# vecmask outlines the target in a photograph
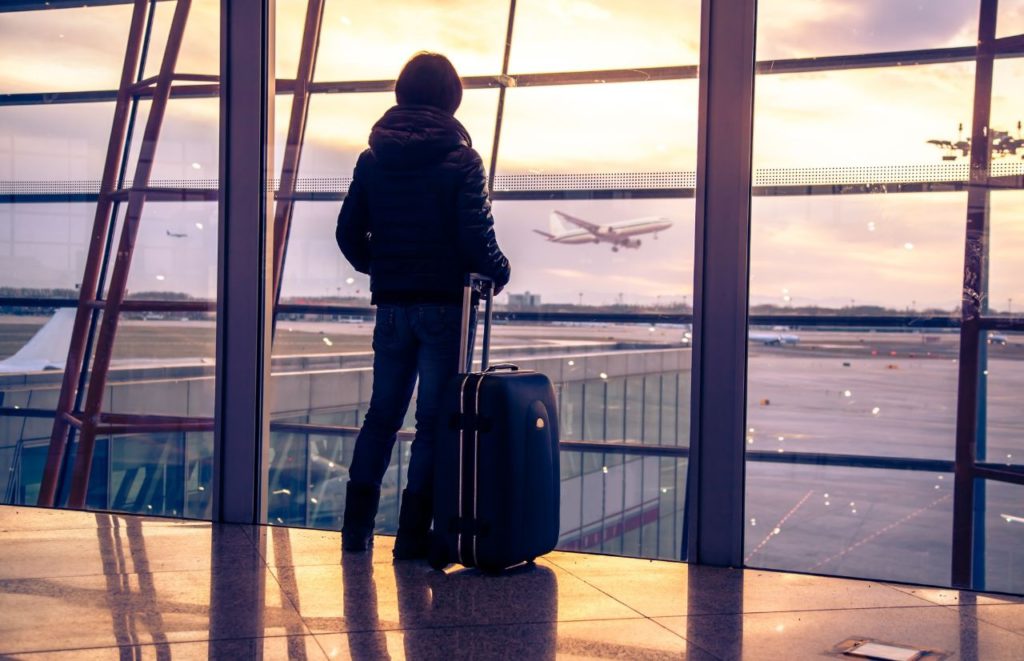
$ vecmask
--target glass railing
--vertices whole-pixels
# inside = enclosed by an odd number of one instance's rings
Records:
[[[779,326],[779,319],[755,316],[750,345],[746,560],[750,566],[947,585],[951,542],[953,409],[958,341],[955,318],[792,318],[793,325]],[[509,359],[552,376],[557,389],[561,430],[562,503],[560,549],[679,560],[684,533],[690,402],[690,339],[684,319],[638,315],[644,322],[545,320],[543,314],[519,312],[517,325],[504,313],[496,332],[496,360]],[[289,338],[297,353],[274,358],[267,523],[332,530],[340,529],[349,461],[370,393],[370,351],[346,344],[343,333],[360,333],[348,309],[343,319],[317,318],[334,330],[303,329],[299,319],[279,320],[279,335],[308,333],[313,339]],[[94,459],[88,505],[96,509],[193,518],[210,518],[213,434],[192,432],[109,436],[101,439]],[[43,408],[55,374],[4,375],[0,412],[0,496],[7,503],[35,503],[53,414]],[[989,462],[1015,465],[1014,401],[1019,333],[992,333],[989,348]],[[1020,591],[1014,542],[1024,514],[1013,499],[1016,487],[1000,485],[980,505],[986,508],[982,572],[990,589]],[[161,394],[162,400],[192,407],[213,381],[209,369],[177,365],[124,371],[110,387]],[[411,411],[385,478],[377,523],[382,533],[395,532],[412,437]],[[516,333],[592,335],[554,344],[518,342]],[[313,354],[312,349],[326,337],[346,350]]]

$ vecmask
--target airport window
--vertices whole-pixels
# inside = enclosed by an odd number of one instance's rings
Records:
[[[6,12],[0,26],[5,46],[0,53],[0,67],[4,72],[3,93],[45,93],[90,90],[109,90],[117,87],[124,56],[125,36],[129,29],[132,12],[130,5],[126,3],[121,5],[67,8],[63,10],[59,18],[45,11]],[[40,134],[41,127],[60,128],[60,123],[41,123],[29,132],[23,128],[18,132],[22,139],[29,139]],[[0,125],[11,130],[26,125],[4,122]],[[94,128],[105,132],[110,127],[102,124]],[[79,130],[89,127],[89,122],[78,125]],[[73,109],[88,112],[88,106]],[[37,112],[39,107],[23,109]],[[109,117],[109,111],[102,116]]]
[[[440,4],[427,0],[398,0],[385,6],[341,0],[326,0],[321,30],[321,45],[316,62],[316,80],[320,82],[393,80],[404,63],[417,49],[446,53],[462,76],[492,76],[501,69],[510,3],[503,0],[457,0]],[[277,3],[277,19],[299,23],[306,12],[307,3],[300,0],[288,0]],[[299,38],[292,40],[279,33],[277,47],[279,52],[296,52],[299,48]]]
[[[982,498],[984,515],[978,525],[981,527],[980,546],[977,550],[981,582],[986,590],[1020,593],[1022,589],[1020,573],[1024,543],[1024,526],[1018,516],[1020,504],[1024,499],[1024,489],[1021,485],[989,480],[984,480],[977,483]]]
[[[1024,4],[1019,0],[1005,0],[998,5],[998,15],[996,27],[996,33],[997,37],[1004,37],[1016,35],[1024,33]]]
[[[988,492],[954,484],[953,466],[963,460],[957,449],[974,436],[979,450],[971,468],[983,474],[994,461],[1004,467],[1003,480],[1016,481],[1020,465],[1010,446],[1020,426],[1011,410],[1014,390],[1013,334],[983,330],[976,354],[960,317],[1010,317],[1023,254],[1017,236],[1021,200],[1016,192],[1001,191],[1022,173],[1016,112],[1021,102],[1019,59],[995,60],[992,82],[984,83],[984,59],[972,47],[991,3],[969,2],[899,8],[861,3],[844,15],[843,4],[806,3],[806,7],[759,3],[754,140],[750,270],[745,565],[938,584],[965,582],[963,567],[973,563],[973,586],[1020,591],[1020,580],[1006,569],[1014,559],[1010,484],[986,480]],[[977,514],[974,536],[952,535],[954,510],[973,497]],[[965,373],[978,375],[976,426],[964,418]],[[980,125],[991,126],[989,159],[973,153]],[[970,186],[972,169],[989,178]],[[962,306],[969,296],[977,296],[970,310]],[[785,20],[791,10],[803,18]]]
[[[699,48],[700,3],[695,0],[653,0],[640,5],[624,0],[606,0],[584,3],[527,0],[516,2],[514,42],[510,55],[510,70],[515,73],[537,73],[612,70],[647,67],[677,67],[697,64]]]
[[[218,103],[215,79],[219,69],[219,2],[198,0],[187,15],[172,3],[119,3],[46,9],[44,5],[0,13],[2,73],[0,77],[0,192],[3,196],[0,277],[4,342],[0,354],[0,408],[4,421],[0,455],[4,468],[3,503],[54,504],[190,518],[211,518],[216,313],[218,248]],[[127,45],[139,48],[124,83],[123,114],[117,111]],[[157,100],[164,84],[174,88],[169,101]],[[77,313],[85,322],[85,333],[72,333]],[[159,76],[164,58],[175,79]],[[66,403],[58,403],[62,392],[71,394]]]
[[[749,266],[746,404],[744,481],[730,486],[746,506],[741,529],[729,531],[746,566],[1021,592],[1022,459],[1020,350],[1024,347],[1022,99],[1024,11],[1018,1],[954,0],[932,3],[761,0],[758,4],[753,125],[726,128],[754,138],[750,225]],[[723,255],[704,255],[700,232],[722,218],[700,218],[698,131],[721,120],[701,116],[701,18],[698,0],[543,2],[403,0],[391,3],[276,1],[276,63],[272,227],[285,241],[266,283],[276,299],[271,374],[264,388],[270,428],[263,459],[266,524],[338,529],[355,437],[366,413],[372,384],[370,283],[339,256],[333,237],[337,213],[372,124],[394,101],[394,77],[416,49],[449,55],[467,87],[457,117],[468,129],[487,169],[497,236],[513,265],[513,282],[498,299],[493,355],[551,375],[559,400],[562,490],[561,549],[685,560],[688,498],[706,487],[691,483],[691,396],[696,395],[700,283]],[[214,518],[216,398],[220,195],[237,182],[220,182],[221,0],[195,0],[185,19],[174,2],[120,3],[0,12],[0,494],[3,503],[70,505],[189,518]],[[415,423],[411,406],[387,472],[377,523],[382,533],[395,531]],[[122,116],[114,114],[126,50],[138,46],[140,62]],[[115,267],[130,210],[141,211],[129,269]],[[160,62],[180,44],[169,101],[158,99]],[[82,346],[81,377],[61,384],[71,342]],[[88,434],[91,456],[77,456],[89,412],[105,416]],[[93,243],[95,213],[108,202],[109,230]],[[128,138],[108,154],[114,117]],[[89,322],[79,338],[70,337],[76,313]],[[57,408],[62,387],[79,395]],[[103,340],[102,326],[116,317],[119,326]],[[735,334],[716,322],[704,334]],[[105,166],[115,182],[100,190]]]

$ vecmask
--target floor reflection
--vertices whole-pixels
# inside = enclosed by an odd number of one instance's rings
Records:
[[[123,518],[107,514],[96,514],[96,529],[107,591],[106,599],[111,615],[114,638],[119,646],[132,645],[152,641],[160,658],[169,656],[168,640],[158,602],[156,590],[150,569],[141,520],[134,518]],[[130,573],[133,568],[138,580],[137,596],[133,596]],[[128,554],[126,554],[121,535],[122,525],[128,544]],[[140,636],[137,624],[142,626],[148,636]],[[132,568],[128,567],[130,557]]]
[[[625,658],[710,660],[726,658],[818,658],[854,635],[969,658],[1019,658],[1024,645],[1024,598],[773,572],[719,568],[558,552],[495,577],[459,568],[437,573],[421,562],[391,563],[392,537],[380,537],[374,554],[341,555],[338,533],[264,526],[234,526],[104,514],[0,508],[0,659],[66,651],[68,658],[382,659],[515,658]]]
[[[424,562],[397,562],[392,565],[374,564],[369,554],[351,554],[342,558],[344,616],[349,656],[354,659],[390,659],[393,655],[411,659],[463,658],[498,653],[504,658],[550,659],[555,657],[557,642],[558,597],[556,573],[546,566],[524,565],[507,571],[499,577],[486,575],[472,568],[441,572],[432,570]],[[378,604],[375,572],[393,571],[399,616],[398,629],[390,631],[393,646],[401,639],[402,654],[388,648],[388,623],[383,627]],[[497,628],[482,636],[478,630],[463,628],[469,623],[493,625]],[[516,630],[501,631],[502,627]]]
[[[349,651],[351,658],[357,661],[364,660],[390,659],[385,631],[380,630],[380,622],[376,586],[373,575],[374,567],[371,553],[346,554],[342,556],[343,610],[347,630],[354,632],[366,632],[362,635],[348,637]]]
[[[686,639],[692,644],[705,649],[728,650],[728,658],[743,658],[743,623],[744,603],[743,599],[745,572],[738,570],[718,570],[687,564],[687,612],[691,615],[686,620]],[[708,613],[711,604],[721,615],[708,616],[693,615],[699,613]]]
[[[211,567],[209,623],[209,658],[229,658],[230,652],[236,648],[232,646],[231,638],[250,638],[256,643],[252,651],[255,658],[263,658],[261,638],[264,634],[265,584],[262,560],[255,554],[240,557],[227,568],[220,570]],[[211,548],[211,557],[231,557],[232,543],[225,527],[214,525],[212,529]]]

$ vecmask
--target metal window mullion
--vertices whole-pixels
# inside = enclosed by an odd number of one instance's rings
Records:
[[[489,170],[488,171],[488,190],[493,191],[503,117],[507,82],[507,78],[516,8],[516,0],[510,0],[506,37],[504,49],[496,116]]]
[[[952,586],[968,588],[974,586],[975,506],[975,474],[976,448],[983,393],[981,379],[984,333],[981,321],[987,309],[987,271],[989,223],[989,189],[988,184],[990,157],[989,124],[991,111],[997,8],[997,0],[981,0],[975,78],[965,249],[964,274],[962,295],[954,481],[952,560]]]
[[[694,337],[691,404],[691,445],[688,487],[690,495],[687,512],[691,534],[682,534],[682,553],[693,563],[740,567],[742,563],[745,461],[744,448],[750,215],[756,20],[756,0],[702,0],[699,94],[694,303]]]
[[[274,67],[274,0],[221,0],[220,174],[217,324],[216,401],[214,459],[214,520],[251,524],[260,521],[266,506],[264,458],[269,440],[269,417],[264,390],[269,383],[273,290],[271,270],[273,249],[272,216],[272,192],[267,184],[273,167]]]

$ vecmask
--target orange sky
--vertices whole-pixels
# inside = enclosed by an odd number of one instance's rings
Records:
[[[844,299],[834,290],[853,287],[862,301],[916,299],[944,305],[958,297],[956,260],[962,260],[962,212],[960,198],[909,196],[754,202],[754,294],[769,300],[793,281],[831,282],[808,293],[807,299]],[[957,123],[970,124],[973,64],[957,64],[761,76],[756,80],[755,168],[939,165],[941,153],[927,139],[956,137]],[[697,82],[683,81],[508,89],[497,174],[579,172],[694,170],[696,157]],[[510,64],[511,73],[696,64],[699,44],[699,0],[519,1]],[[434,49],[447,53],[464,76],[500,72],[508,0],[427,0],[380,3],[328,1],[316,74],[317,80],[390,79],[415,49]],[[949,0],[939,3],[873,0],[764,0],[760,1],[758,57],[795,57],[972,44],[978,0]],[[130,6],[107,6],[84,9],[0,14],[0,92],[116,88]],[[98,179],[109,128],[109,103],[75,107],[0,108],[0,179]],[[320,95],[312,101],[302,177],[347,176],[374,120],[393,102],[390,94]],[[210,99],[171,103],[154,178],[216,177],[218,101]],[[1004,194],[993,204],[999,259],[993,267],[994,295],[1024,298],[1024,209],[1020,195]],[[197,73],[217,73],[218,0],[195,0],[179,69]],[[684,274],[672,275],[670,254],[663,260],[645,247],[646,257],[621,256],[616,276],[653,295],[685,296],[690,286]],[[1011,129],[1024,116],[1024,59],[997,62],[992,126]],[[469,90],[458,114],[489,163],[498,92]],[[277,61],[279,78],[293,76],[305,7],[303,0],[278,0]],[[172,3],[159,3],[148,73],[162,51]],[[1003,2],[1000,15],[1005,30],[1024,29],[1024,2]],[[509,220],[543,226],[547,212],[504,204]],[[634,215],[629,208],[599,203],[586,211],[604,222]],[[281,96],[277,108],[278,143],[282,143],[290,100]],[[886,224],[894,233],[862,236],[869,222]],[[796,251],[806,256],[801,262],[772,257]],[[600,284],[607,295],[623,284]],[[902,246],[910,241],[917,246],[913,256]],[[681,233],[692,247],[692,228]],[[329,225],[334,211],[321,212]],[[596,288],[604,276],[590,278]]]

